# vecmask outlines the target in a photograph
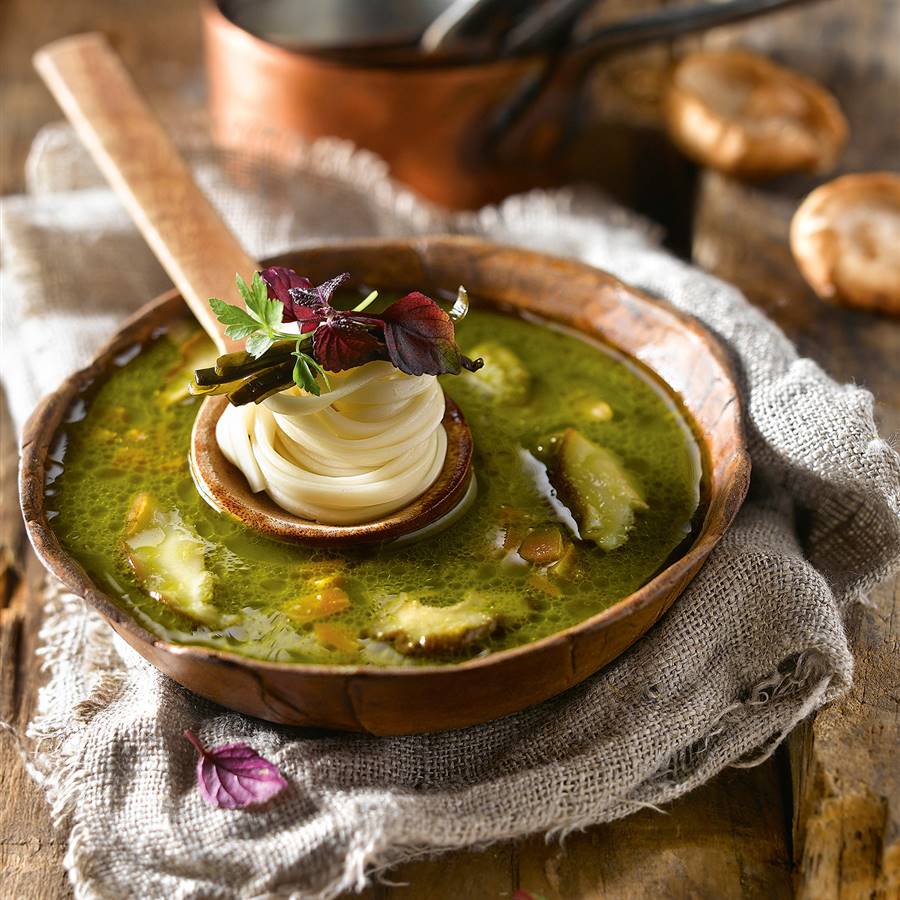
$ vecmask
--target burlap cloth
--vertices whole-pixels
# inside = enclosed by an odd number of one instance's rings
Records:
[[[540,831],[558,834],[664,803],[699,785],[727,765],[749,765],[765,757],[798,721],[848,688],[852,667],[841,614],[897,563],[900,552],[900,461],[875,431],[870,393],[829,379],[734,289],[659,250],[650,229],[586,191],[530,194],[473,215],[447,216],[389,182],[379,161],[339,143],[288,147],[289,165],[259,165],[212,151],[199,131],[181,130],[197,174],[254,255],[342,237],[463,230],[586,260],[699,317],[726,342],[742,379],[754,469],[751,493],[735,525],[685,594],[646,638],[602,672],[558,699],[490,724],[453,733],[386,739],[274,727],[204,702],[159,674],[116,639],[76,598],[50,586],[42,641],[48,676],[30,732],[34,745],[32,768],[70,840],[66,862],[77,897],[328,897],[363,884],[378,869],[421,853],[502,840]],[[54,125],[39,136],[28,164],[29,194],[3,203],[3,378],[19,424],[39,396],[86,359],[129,311],[167,287],[167,280],[67,129]],[[181,735],[190,726],[210,745],[244,739],[280,766],[291,786],[260,812],[215,810],[204,804],[194,785],[194,750]]]

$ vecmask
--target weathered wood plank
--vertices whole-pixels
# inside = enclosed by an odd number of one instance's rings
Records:
[[[797,850],[798,882],[797,896],[803,900],[829,900],[833,898],[894,898],[900,896],[900,697],[897,692],[900,675],[900,579],[876,589],[870,606],[854,609],[848,628],[854,639],[856,678],[852,692],[841,702],[829,707],[791,736],[790,747],[795,795],[794,840]]]
[[[364,897],[503,897],[519,886],[547,896],[568,898],[669,896],[780,897],[788,891],[787,824],[777,764],[771,762],[755,770],[730,772],[669,807],[664,816],[650,811],[570,837],[561,848],[540,838],[479,853],[458,853],[397,868],[387,876],[390,881],[409,883],[404,887],[374,886]],[[37,5],[24,0],[10,0],[0,7],[0,47],[4,60],[0,101],[6,115],[0,145],[4,163],[0,189],[8,191],[22,188],[21,166],[35,130],[46,121],[58,118],[58,110],[30,72],[30,54],[38,45],[64,34],[97,26],[111,33],[131,68],[154,99],[194,92],[200,58],[195,7],[176,0],[163,0],[151,9],[136,0],[96,0],[92,3],[53,1]],[[840,378],[862,377],[858,362],[876,350],[876,361],[864,371],[870,385],[885,397],[900,381],[885,363],[880,334],[870,320],[823,308],[800,287],[784,291],[776,276],[785,270],[780,219],[770,228],[767,200],[743,227],[760,230],[763,237],[748,250],[743,271],[753,282],[760,258],[772,273],[756,297],[800,340],[803,351],[819,357]],[[63,839],[52,834],[41,795],[23,772],[9,738],[0,739],[0,793],[9,800],[0,807],[0,862],[4,896],[42,898],[70,896],[62,871]],[[38,620],[35,601],[21,588],[0,620],[0,711],[23,725],[31,711],[37,679],[35,667],[18,662],[31,659]],[[832,350],[827,343],[844,327],[848,331]],[[8,481],[0,489],[7,510]],[[890,704],[891,696],[878,695],[878,703]],[[826,837],[836,830],[823,820]]]
[[[107,0],[95,3],[54,0],[35,5],[27,0],[8,0],[0,5],[0,108],[4,117],[0,137],[0,194],[21,191],[24,186],[24,162],[35,133],[44,123],[61,118],[57,106],[31,69],[31,55],[40,45],[67,34],[96,27],[108,32],[153,99],[196,99],[201,61],[197,8],[180,0],[161,0],[150,7],[137,0]],[[34,651],[40,619],[38,597],[19,576],[27,566],[15,485],[16,456],[15,441],[4,400],[0,400],[0,718],[22,731],[31,715],[39,679]],[[65,852],[65,836],[54,833],[43,794],[25,773],[16,744],[8,732],[0,731],[0,848],[0,896],[39,900],[72,895],[61,863]]]
[[[791,896],[789,852],[785,840],[790,815],[782,790],[779,760],[771,760],[754,769],[726,771],[711,782],[665,808],[664,814],[646,809],[623,820],[571,835],[561,846],[536,837],[523,844],[519,851],[518,885],[549,900],[599,900],[605,898],[677,900],[688,896],[697,900],[777,900]]]
[[[897,686],[900,682],[900,619],[897,596],[900,580],[895,579],[873,592],[872,606],[854,609],[848,627],[857,657],[854,688],[845,699],[826,710],[790,737],[795,806],[794,846],[798,869],[797,895],[812,900],[897,896],[900,891],[900,731]],[[802,353],[813,358],[838,379],[869,387],[877,397],[876,412],[883,434],[900,434],[900,326],[896,321],[821,304],[808,289],[793,264],[787,244],[787,229],[795,201],[738,185],[712,173],[704,175],[701,185],[694,249],[697,262],[738,285],[794,339]]]
[[[900,773],[896,756],[900,738],[896,688],[900,681],[900,619],[897,596],[899,581],[895,580],[874,592],[871,607],[857,608],[848,624],[857,658],[854,688],[848,697],[820,714],[790,737],[796,813],[794,830],[799,896],[811,898],[888,897],[900,890]],[[900,327],[896,322],[862,313],[825,306],[813,296],[794,267],[787,245],[787,229],[794,202],[737,185],[712,174],[704,176],[698,208],[695,256],[702,265],[741,286],[750,297],[782,325],[804,354],[816,359],[837,378],[870,387],[878,399],[876,410],[884,434],[900,433]]]
[[[372,889],[377,900],[441,900],[501,898],[520,888],[549,900],[637,900],[651,896],[660,900],[677,900],[686,896],[701,900],[775,900],[791,897],[791,864],[787,838],[791,810],[784,790],[785,762],[780,757],[751,770],[728,770],[707,785],[667,806],[662,812],[646,809],[622,820],[573,833],[561,841],[538,835],[524,841],[499,845],[482,852],[461,852],[401,865],[384,876],[394,886],[380,885]]]
[[[796,730],[789,742],[794,792],[794,853],[797,866],[797,896],[811,900],[900,897],[900,698],[896,692],[900,681],[900,578],[875,589],[869,606],[852,609],[847,625],[856,656],[855,684],[848,696]],[[709,173],[701,181],[694,244],[696,261],[741,287],[787,331],[804,354],[813,357],[838,379],[859,383],[873,391],[882,434],[900,435],[900,325],[895,320],[829,307],[816,300],[793,264],[787,244],[788,224],[799,198],[814,183],[809,179],[789,179],[765,189],[746,188]],[[894,3],[861,3],[841,0],[776,16],[747,32],[722,31],[711,40],[721,45],[739,43],[763,49],[823,81],[836,93],[851,124],[851,138],[839,168],[843,171],[896,167],[900,158],[900,119],[896,102],[900,92],[900,6]]]
[[[900,896],[900,703],[896,692],[900,679],[900,578],[875,590],[870,606],[853,609],[848,625],[856,657],[855,683],[849,695],[797,729],[789,740],[794,799],[794,853],[797,866],[797,897],[819,900]],[[896,321],[824,305],[810,292],[793,263],[787,243],[789,221],[799,199],[812,183],[809,179],[787,179],[766,189],[750,189],[709,173],[700,182],[693,255],[700,264],[738,285],[780,324],[803,352],[842,381],[853,381],[873,390],[881,433],[897,436],[900,430],[900,328]],[[783,14],[745,33],[723,32],[713,39],[719,44],[746,43],[766,50],[824,81],[838,95],[851,124],[851,138],[840,167],[844,170],[879,168],[900,159],[900,120],[897,116],[897,98],[900,94],[900,8],[895,4],[863,4],[844,0]]]
[[[16,485],[17,441],[7,412],[2,390],[0,388],[0,611],[4,608],[19,581],[23,533],[19,511]]]
[[[900,618],[897,599],[900,582],[896,580],[875,590],[871,607],[855,608],[848,623],[857,658],[855,685],[849,696],[800,728],[790,739],[794,792],[794,843],[798,896],[806,898],[883,897],[900,896],[900,729],[896,689],[900,681]],[[788,223],[798,200],[815,183],[809,178],[784,179],[765,189],[750,189],[707,172],[701,178],[695,220],[693,256],[702,266],[735,283],[785,329],[802,353],[817,360],[838,379],[861,384],[873,390],[881,432],[896,436],[900,431],[900,328],[895,321],[823,305],[808,289],[794,266],[787,243]],[[835,91],[851,122],[851,138],[840,169],[879,168],[900,158],[900,125],[896,99],[900,94],[900,8],[895,4],[863,4],[844,0],[787,12],[748,28],[720,30],[705,43],[752,45],[822,80]]]
[[[0,896],[28,900],[69,896],[70,892],[62,862],[66,847],[65,837],[52,830],[48,808],[42,793],[27,774],[21,760],[18,739],[4,727],[0,732],[0,841]],[[35,654],[41,607],[33,601],[34,592],[43,576],[41,567],[30,553],[24,567],[27,571],[0,612],[0,719],[22,734],[34,710],[36,688],[40,682],[39,661]]]
[[[5,395],[0,388],[0,720],[21,735],[33,713],[40,677],[39,660],[35,653],[41,616],[39,604],[34,603],[34,592],[43,576],[43,570],[26,547],[18,506],[16,487],[17,444],[6,406]],[[62,861],[65,851],[65,837],[52,830],[49,811],[42,792],[27,774],[22,762],[19,738],[4,726],[0,731],[0,843],[0,896],[28,900],[69,896],[70,892]]]
[[[458,900],[462,898],[508,898],[514,890],[515,867],[518,851],[514,844],[507,843],[491,847],[481,852],[463,851],[411,862],[394,868],[384,875],[384,882],[372,889],[377,900]]]

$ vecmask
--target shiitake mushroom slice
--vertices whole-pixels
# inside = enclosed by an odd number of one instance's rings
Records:
[[[703,50],[685,56],[672,71],[664,99],[663,110],[667,131],[674,142],[693,160],[732,176],[755,180],[797,171],[826,172],[833,167],[847,138],[847,123],[835,98],[818,83],[762,56],[742,50]]]
[[[873,172],[841,176],[821,186],[808,195],[793,216],[790,234],[791,250],[801,273],[819,297],[827,301],[900,316],[900,174],[888,172]]]

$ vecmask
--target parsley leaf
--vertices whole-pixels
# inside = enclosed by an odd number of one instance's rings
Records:
[[[316,396],[320,396],[321,390],[313,371],[315,364],[314,360],[304,353],[295,351],[293,354],[296,360],[293,372],[293,379],[296,385],[302,389]]]
[[[255,319],[267,330],[277,330],[283,319],[284,305],[277,299],[269,299],[269,289],[259,272],[255,272],[249,287],[239,273],[236,277],[236,283],[247,308]]]
[[[245,346],[248,353],[256,359],[263,354],[277,341],[294,336],[284,334],[279,331],[284,312],[284,306],[280,300],[269,297],[269,287],[258,272],[254,274],[250,286],[238,273],[236,283],[246,308],[228,304],[216,297],[208,301],[218,320],[226,326],[226,335],[233,340],[246,340]]]
[[[219,321],[226,326],[226,335],[233,340],[241,340],[248,337],[259,328],[259,324],[253,316],[245,310],[237,306],[228,304],[220,299],[213,298],[209,301],[212,309]]]
[[[247,337],[245,344],[245,350],[255,358],[259,358],[271,347],[274,342],[273,336],[262,331],[255,331]]]
[[[217,298],[212,298],[209,302],[211,307],[217,318],[222,324],[257,328],[259,323],[246,310],[234,305],[229,304]]]

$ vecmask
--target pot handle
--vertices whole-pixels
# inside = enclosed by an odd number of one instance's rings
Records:
[[[547,161],[560,152],[575,130],[574,119],[578,93],[591,69],[603,59],[617,52],[657,41],[666,40],[777,11],[814,0],[729,0],[723,3],[705,3],[688,7],[664,8],[605,26],[575,41],[549,57],[540,71],[530,73],[520,87],[495,113],[485,133],[483,144],[488,155],[494,158],[520,159],[527,156],[534,162]],[[534,111],[539,105],[548,109],[547,116]]]
[[[801,4],[810,3],[814,0],[729,0],[718,3],[709,2],[688,7],[668,7],[608,25],[575,40],[568,49],[572,53],[595,53],[600,54],[707,30],[721,25],[734,23]]]
[[[97,32],[61,39],[38,50],[33,59],[35,67],[102,172],[122,202],[155,255],[184,298],[198,321],[223,353],[241,350],[243,345],[229,339],[207,303],[210,296],[240,302],[234,282],[235,271],[246,276],[258,269],[193,179],[190,170],[104,36]]]

